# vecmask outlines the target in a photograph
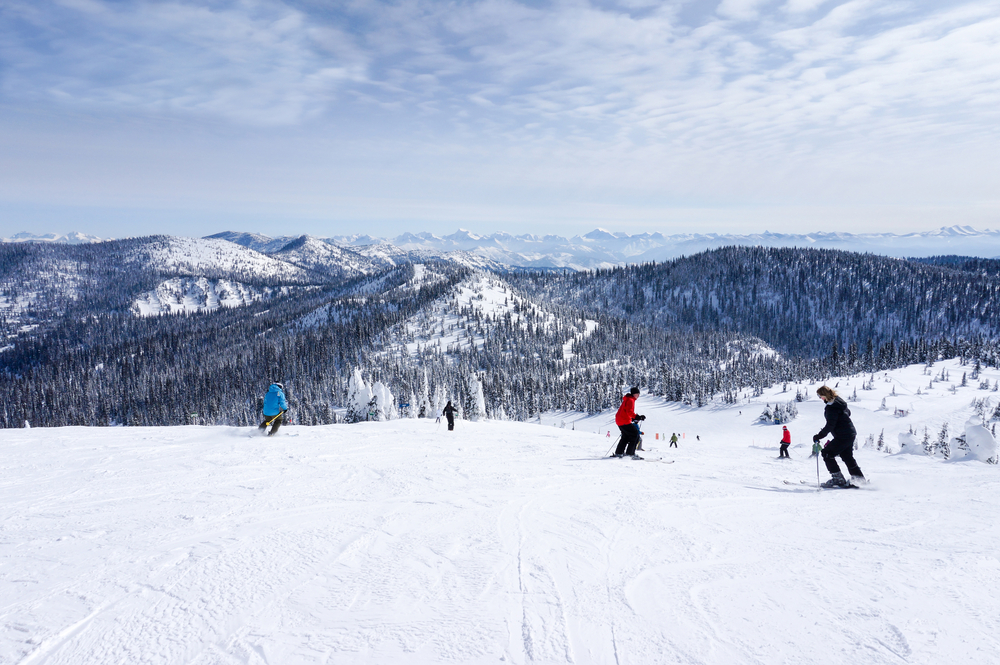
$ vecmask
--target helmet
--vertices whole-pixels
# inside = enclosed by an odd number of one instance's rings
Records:
[[[279,389],[283,391],[284,389],[284,385],[280,382],[276,382],[272,385],[275,385],[279,387]]]

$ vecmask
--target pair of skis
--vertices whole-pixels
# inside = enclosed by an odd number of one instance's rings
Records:
[[[675,460],[668,460],[662,457],[654,458],[650,458],[640,457],[634,460],[631,456],[626,455],[619,459],[625,459],[633,461],[660,462],[665,464],[669,464],[674,463]],[[615,459],[618,457],[614,455],[611,455],[603,459]]]
[[[860,489],[860,487],[851,483],[839,486],[837,485],[830,487],[823,487],[811,481],[802,480],[797,483],[789,480],[784,480],[783,482],[788,485],[797,485],[799,484],[813,487],[819,490],[824,489]]]

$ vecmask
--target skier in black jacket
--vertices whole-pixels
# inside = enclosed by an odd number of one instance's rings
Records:
[[[448,430],[453,432],[454,428],[454,420],[455,414],[457,410],[452,404],[450,400],[449,400],[444,408],[442,413],[446,416],[448,424]]]
[[[826,465],[832,476],[830,480],[822,484],[823,487],[846,487],[853,484],[845,479],[835,458],[839,455],[846,465],[854,484],[866,482],[864,476],[853,455],[853,450],[857,432],[850,418],[851,413],[846,402],[833,389],[822,385],[816,392],[826,405],[824,413],[826,421],[825,427],[812,439],[817,443],[825,436],[832,433],[833,439],[822,449],[822,456]]]

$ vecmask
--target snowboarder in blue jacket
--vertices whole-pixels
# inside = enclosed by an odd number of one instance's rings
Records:
[[[284,390],[283,384],[279,382],[271,384],[267,393],[264,398],[263,408],[264,420],[258,428],[263,434],[270,425],[271,428],[267,435],[272,435],[276,433],[283,421],[283,415],[288,409],[288,405]]]

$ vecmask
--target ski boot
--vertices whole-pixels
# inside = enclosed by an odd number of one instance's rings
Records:
[[[846,487],[850,486],[850,484],[844,477],[842,473],[837,472],[832,475],[831,479],[821,484],[821,487],[825,488]]]
[[[645,459],[636,454],[633,454],[631,457],[632,460],[642,460]]]

